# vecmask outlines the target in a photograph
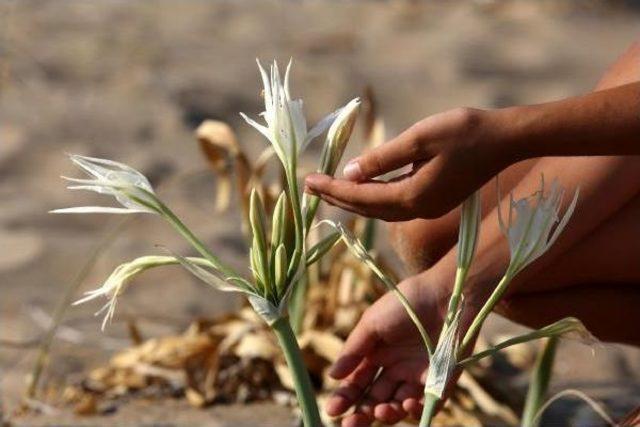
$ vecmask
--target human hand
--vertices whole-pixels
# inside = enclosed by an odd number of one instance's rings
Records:
[[[392,140],[348,162],[344,169],[344,179],[336,179],[320,174],[308,175],[305,182],[306,191],[319,196],[326,202],[362,215],[390,221],[398,221],[419,218],[436,218],[455,208],[470,194],[514,160],[514,154],[507,147],[508,124],[514,119],[511,110],[501,110],[485,111],[476,109],[460,108],[428,117],[415,124]],[[375,180],[373,178],[412,164],[411,171],[388,181]]]
[[[330,376],[343,381],[326,404],[326,412],[332,416],[340,416],[354,406],[356,410],[343,418],[342,427],[368,426],[375,420],[390,424],[396,423],[408,416],[418,419],[422,410],[421,399],[423,395],[425,372],[428,365],[428,356],[417,330],[395,296],[389,292],[369,308],[351,333],[340,356],[330,371]],[[436,339],[445,318],[450,292],[449,280],[439,280],[429,270],[402,282],[398,287],[413,306],[432,339]],[[381,367],[383,372],[376,377]],[[475,310],[467,310],[471,314]]]

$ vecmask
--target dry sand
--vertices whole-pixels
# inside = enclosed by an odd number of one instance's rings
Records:
[[[628,8],[603,6],[598,2],[461,1],[457,2],[348,2],[326,1],[288,2],[247,1],[61,2],[0,0],[0,324],[0,339],[26,341],[40,336],[61,294],[113,220],[103,216],[79,217],[48,215],[47,210],[101,200],[90,195],[66,191],[58,176],[75,174],[63,153],[72,152],[118,159],[137,167],[161,186],[159,193],[218,252],[240,267],[246,254],[240,238],[237,212],[213,215],[213,182],[192,138],[192,129],[204,118],[222,119],[237,127],[241,140],[255,152],[265,143],[241,121],[237,111],[260,112],[258,78],[253,58],[295,58],[293,81],[296,94],[302,96],[313,120],[361,92],[365,84],[374,85],[391,136],[425,115],[458,106],[492,107],[549,100],[590,90],[606,66],[638,35],[640,16]],[[119,308],[117,318],[104,335],[99,333],[99,321],[91,316],[97,305],[70,309],[62,332],[55,342],[47,380],[57,383],[105,360],[112,351],[128,344],[123,319],[136,315],[146,336],[179,330],[194,316],[215,314],[230,309],[229,297],[212,293],[175,267],[142,276]],[[568,345],[560,353],[553,388],[578,387],[595,396],[604,397],[614,412],[628,407],[632,395],[640,395],[640,351],[607,345],[597,348],[594,357],[586,348]],[[268,425],[258,421],[283,409],[178,411],[175,404],[155,407],[141,420],[136,409],[124,409],[115,418],[74,420],[64,416],[16,420],[17,425],[240,425],[240,421],[212,421],[247,415],[246,425]],[[156,243],[184,252],[188,247],[157,219],[143,215],[130,222],[126,231],[100,258],[82,288],[95,287],[117,264],[136,256],[157,252]],[[8,413],[15,406],[34,352],[0,347],[0,402]],[[498,329],[513,328],[499,321]]]

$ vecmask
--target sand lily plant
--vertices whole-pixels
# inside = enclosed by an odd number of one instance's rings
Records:
[[[510,196],[507,220],[499,210],[499,222],[510,247],[510,261],[502,278],[465,333],[461,332],[461,320],[464,309],[464,285],[475,256],[481,219],[481,203],[479,194],[473,194],[463,203],[458,242],[457,267],[453,290],[440,336],[434,341],[409,303],[390,277],[378,266],[363,243],[347,228],[338,223],[325,220],[318,224],[329,224],[335,230],[308,249],[306,243],[319,203],[319,198],[301,194],[298,182],[298,158],[313,140],[326,133],[324,146],[317,171],[328,174],[334,173],[350,138],[361,102],[356,98],[323,119],[309,130],[300,99],[292,99],[289,86],[291,62],[282,80],[276,62],[267,71],[257,62],[264,87],[265,110],[261,115],[266,124],[261,124],[243,114],[243,118],[268,140],[284,171],[285,187],[268,213],[258,188],[251,192],[247,212],[250,236],[248,275],[241,274],[224,263],[199,239],[157,195],[145,175],[127,165],[109,160],[71,155],[71,161],[89,176],[83,179],[63,177],[73,190],[87,190],[114,197],[120,207],[88,206],[59,209],[53,213],[152,213],[163,217],[195,250],[199,256],[183,256],[168,249],[165,255],[144,256],[118,266],[101,286],[85,294],[76,304],[104,298],[108,301],[98,313],[105,313],[102,328],[106,326],[114,316],[118,299],[138,274],[155,267],[178,264],[216,290],[242,293],[276,336],[290,370],[306,427],[321,427],[321,420],[310,379],[289,319],[293,294],[301,288],[309,266],[317,261],[340,241],[344,242],[353,255],[370,269],[399,300],[416,327],[427,352],[430,366],[424,389],[424,408],[420,422],[420,426],[430,426],[436,405],[442,400],[456,369],[465,367],[510,346],[536,339],[572,334],[586,342],[592,342],[593,338],[578,319],[567,318],[541,329],[511,339],[471,356],[464,357],[487,317],[504,294],[514,277],[551,247],[567,224],[577,202],[578,191],[561,218],[560,207],[564,191],[555,180],[546,193],[543,178],[540,190],[534,196],[516,201]]]
[[[437,405],[444,397],[446,387],[450,383],[455,369],[465,367],[510,346],[542,338],[551,338],[569,335],[589,344],[596,341],[577,318],[566,318],[543,328],[502,342],[493,347],[466,358],[463,356],[489,314],[502,297],[509,284],[518,273],[542,255],[553,245],[568,222],[577,203],[578,191],[561,219],[559,215],[561,202],[564,191],[556,181],[552,183],[550,191],[545,193],[544,177],[540,189],[532,198],[525,198],[515,201],[510,195],[510,209],[507,221],[500,215],[500,225],[508,241],[510,249],[510,262],[504,275],[485,304],[475,317],[463,337],[460,330],[461,315],[464,309],[463,296],[464,283],[473,261],[477,244],[481,218],[480,197],[476,192],[462,204],[458,244],[457,269],[453,290],[441,334],[435,345],[406,299],[366,252],[362,244],[339,224],[331,224],[338,230],[356,258],[364,262],[397,296],[419,332],[429,357],[429,369],[425,383],[423,409],[420,426],[430,426]]]
[[[291,97],[289,85],[291,62],[287,68],[283,82],[275,61],[268,72],[258,63],[264,87],[265,110],[261,115],[267,124],[262,125],[242,114],[243,118],[267,138],[281,163],[286,177],[286,189],[281,193],[272,213],[270,221],[260,196],[256,190],[251,193],[249,215],[252,242],[249,256],[250,278],[245,278],[216,257],[159,198],[143,174],[124,164],[108,160],[72,155],[70,160],[89,175],[90,179],[64,178],[72,183],[69,189],[89,190],[115,197],[122,207],[78,207],[54,210],[53,213],[152,213],[160,215],[182,235],[201,256],[185,257],[171,252],[165,256],[145,256],[119,266],[101,287],[86,294],[78,303],[83,303],[104,296],[108,301],[100,312],[106,311],[103,327],[112,319],[118,298],[135,276],[148,269],[165,265],[179,264],[207,284],[218,290],[244,293],[255,310],[271,328],[277,337],[293,377],[305,427],[316,427],[322,425],[312,386],[288,318],[288,302],[307,266],[321,257],[338,239],[334,236],[324,240],[306,252],[306,236],[316,211],[304,207],[297,179],[297,158],[312,141],[328,130],[320,169],[326,172],[335,170],[350,136],[358,112],[359,100],[355,99],[342,108],[328,115],[312,128],[308,129],[301,102]]]

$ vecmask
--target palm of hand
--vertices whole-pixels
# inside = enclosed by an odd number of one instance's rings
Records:
[[[355,411],[343,419],[342,427],[369,426],[374,419],[391,424],[400,421],[408,415],[418,419],[421,410],[420,399],[423,393],[423,381],[428,362],[427,353],[416,329],[395,296],[387,294],[370,307],[349,337],[344,350],[331,372],[332,376],[343,381],[341,385],[328,402],[326,409],[329,415],[335,416],[345,413],[351,406],[355,407]],[[417,312],[432,337],[436,337],[441,324],[446,307],[441,304],[434,289],[418,284],[420,275],[401,283],[399,287]]]

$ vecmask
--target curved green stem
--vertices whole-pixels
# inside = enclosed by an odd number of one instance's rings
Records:
[[[306,427],[321,427],[322,424],[314,392],[307,369],[304,365],[302,355],[295,336],[291,328],[289,320],[285,317],[281,317],[274,323],[271,326],[279,342],[290,370],[292,374],[296,393],[302,413],[304,425]]]
[[[226,265],[207,248],[202,241],[197,238],[191,231],[165,204],[158,200],[159,208],[162,215],[201,255],[209,261],[211,262],[212,266],[228,277],[238,276],[238,273]]]
[[[430,356],[434,351],[435,350],[432,342],[427,332],[417,314],[413,308],[410,303],[398,288],[394,286],[392,290],[403,306],[406,312],[416,327],[427,350]]]
[[[507,288],[513,276],[512,277],[511,273],[509,268],[494,290],[489,298],[485,303],[474,319],[470,327],[467,331],[459,348],[458,355],[464,354],[465,350],[479,331],[482,325],[495,306],[500,300]]]

